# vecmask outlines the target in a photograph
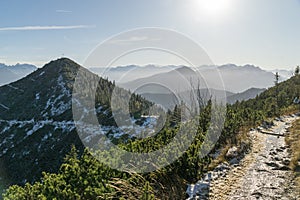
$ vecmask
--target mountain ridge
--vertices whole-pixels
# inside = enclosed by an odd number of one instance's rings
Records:
[[[33,65],[29,64],[19,64],[19,63],[15,65],[6,65],[2,63],[0,63],[0,86],[3,85],[8,84],[12,82],[16,81],[28,75],[37,69],[37,67]]]
[[[202,83],[206,83],[213,89],[220,89],[224,88],[226,90],[234,93],[238,93],[243,92],[248,89],[252,87],[259,88],[268,88],[273,86],[275,77],[274,73],[269,71],[264,70],[258,67],[253,65],[249,65],[239,66],[232,64],[227,65],[215,66],[210,67],[208,66],[203,68],[199,67],[197,72],[191,75],[180,68],[167,72],[151,75],[147,77],[139,78],[131,81],[120,83],[121,86],[131,90],[133,90],[139,86],[143,85],[147,83],[156,82],[161,82],[168,85],[176,86],[175,90],[178,90],[179,87],[178,82],[186,82],[191,79],[198,80]],[[219,81],[221,83],[216,83],[212,80],[219,80],[221,76],[223,80],[224,85]],[[280,81],[283,81],[290,77],[284,76],[280,76]],[[177,71],[178,78],[172,78]],[[206,87],[204,84],[202,87]],[[199,79],[199,75],[201,76]]]

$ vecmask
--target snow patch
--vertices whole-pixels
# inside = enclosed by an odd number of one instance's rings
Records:
[[[25,135],[29,136],[33,134],[35,132],[44,127],[45,124],[43,123],[39,123],[39,122],[35,124],[31,130],[27,131],[27,134]]]
[[[35,95],[35,99],[38,100],[40,99],[40,93],[38,93]]]
[[[2,104],[0,104],[0,106],[7,110],[11,109],[10,108]]]
[[[65,97],[71,97],[71,93],[70,90],[65,87],[65,84],[63,80],[63,76],[61,75],[60,75],[57,81],[59,88],[55,88],[55,91],[61,94],[55,98],[55,96],[51,96],[48,100],[44,109],[45,110],[49,109],[50,107],[50,112],[52,116],[59,115],[63,114],[65,111],[71,108],[71,101],[65,102],[62,99]],[[45,118],[47,115],[46,111],[43,115]]]
[[[69,90],[67,89],[63,80],[63,76],[61,74],[58,79],[58,84],[61,88],[62,89],[62,93],[68,96],[69,98],[71,95],[71,94]]]
[[[43,72],[42,72],[38,75],[41,76],[45,74],[44,70]]]
[[[11,86],[13,85],[8,84],[7,86],[15,90],[19,90],[23,92],[24,92],[24,90],[17,87]]]

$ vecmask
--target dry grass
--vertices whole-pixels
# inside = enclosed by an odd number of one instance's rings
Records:
[[[291,153],[292,153],[290,165],[291,169],[295,170],[299,167],[300,155],[300,120],[296,120],[298,121],[295,121],[290,129],[289,128],[290,133],[286,139],[285,139],[288,146],[289,144],[291,151]]]
[[[248,127],[242,127],[239,132],[240,133],[236,134],[233,138],[228,138],[225,145],[222,146],[220,153],[217,158],[213,159],[208,168],[208,170],[212,170],[220,164],[226,161],[227,161],[226,155],[228,151],[230,148],[235,146],[238,148],[240,155],[242,155],[251,148],[251,140],[249,136],[249,132],[250,128]]]
[[[294,114],[297,112],[299,112],[299,106],[297,105],[292,105],[286,108],[282,109],[281,110],[281,115],[285,115]]]
[[[217,167],[220,164],[226,161],[226,157],[225,159],[227,151],[231,148],[232,145],[230,144],[228,144],[223,147],[222,148],[220,153],[214,160],[213,159],[209,165],[207,170],[210,171]]]
[[[295,121],[290,129],[289,128],[290,134],[285,138],[286,142],[289,146],[291,150],[291,158],[290,167],[293,171],[294,170],[296,176],[295,181],[295,182],[297,185],[298,191],[297,191],[300,195],[300,119],[296,121]]]

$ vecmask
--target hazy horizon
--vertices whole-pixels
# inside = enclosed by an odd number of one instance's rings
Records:
[[[40,67],[51,60],[64,56],[72,59],[81,64],[93,49],[100,43],[114,35],[125,31],[142,27],[155,27],[175,30],[189,37],[202,47],[216,65],[231,63],[242,65],[249,63],[269,70],[274,69],[291,69],[300,63],[298,52],[300,52],[300,20],[300,0],[268,0],[264,1],[256,0],[193,0],[183,1],[175,0],[143,2],[135,0],[110,2],[104,1],[92,1],[84,4],[80,1],[58,1],[44,2],[32,0],[16,4],[10,1],[1,2],[0,41],[1,45],[0,52],[0,63],[10,64],[21,63],[27,63],[36,65]],[[152,55],[148,57],[153,62],[163,64],[181,64],[177,59]],[[135,63],[140,65],[150,63],[145,56],[135,56]],[[129,38],[130,42],[147,38]],[[124,59],[123,65],[131,63]],[[116,41],[123,44],[125,41]]]
[[[153,65],[153,66],[158,67],[166,67],[168,66],[181,67],[185,66],[190,67],[190,65],[178,64],[165,64],[149,63],[143,64],[131,63],[127,63],[129,64],[124,64],[109,66],[112,68],[124,67],[131,66],[145,67]],[[290,71],[294,71],[295,67],[287,68],[275,68],[269,69],[264,67],[249,63],[242,64],[230,63],[223,63],[225,64],[220,64],[208,65],[211,66],[218,66],[235,65],[238,67],[243,67],[249,65],[251,65],[255,67],[259,67],[261,69],[266,71],[283,70]],[[61,58],[59,57],[52,59],[47,62],[46,62],[41,65],[35,65],[34,63],[26,62],[7,63],[1,62],[0,63],[8,66],[13,66],[19,64],[21,65],[26,64],[33,65],[37,67],[37,68],[41,68],[45,65],[51,61]],[[106,66],[82,66],[85,67],[88,69],[97,68],[106,68]],[[81,65],[83,64],[75,60],[74,61],[76,62]],[[207,67],[202,65],[200,67]],[[70,59],[74,60],[71,58],[70,58]]]

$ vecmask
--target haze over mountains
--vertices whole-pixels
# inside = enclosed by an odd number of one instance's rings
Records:
[[[205,82],[213,89],[223,89],[223,88],[227,91],[235,93],[243,92],[251,88],[266,88],[270,87],[274,85],[274,73],[267,71],[261,69],[252,65],[238,66],[231,64],[227,65],[217,66],[207,66],[197,68],[198,72],[203,78],[202,80],[195,76],[187,69],[178,71],[181,68],[177,68],[177,71],[173,70],[168,72],[152,75],[145,78],[139,78],[135,80],[120,84],[121,86],[132,90],[143,84],[154,82],[162,83],[162,84],[166,83],[180,89],[180,83],[185,82],[191,79],[195,80],[199,79],[202,84],[202,87],[205,88]],[[280,76],[280,81],[287,80],[286,72],[284,76]],[[216,84],[215,80],[218,80],[221,75],[224,85],[220,82]],[[175,79],[176,73],[179,79]]]
[[[4,64],[1,64],[0,62],[0,86],[3,85],[8,84],[26,76],[36,70],[37,68],[36,66],[28,64],[18,64],[9,66]]]
[[[108,80],[113,80],[117,82],[118,83],[123,83],[127,82],[132,81],[138,78],[143,78],[157,74],[162,73],[168,72],[177,68],[182,67],[180,66],[171,65],[165,66],[161,66],[150,64],[145,66],[134,65],[122,66],[107,68],[100,68],[95,67],[89,68],[89,70],[103,77],[107,77],[110,79]]]
[[[255,98],[258,95],[265,91],[266,89],[255,88],[251,88],[243,92],[230,95],[227,95],[227,103],[232,104],[236,102],[237,101],[244,101]]]
[[[274,85],[274,75],[277,71],[280,75],[279,80],[280,82],[288,79],[293,75],[292,71],[286,70],[274,70],[268,71],[253,65],[238,66],[234,64],[227,64],[218,66],[202,66],[194,69],[184,66],[169,65],[169,66],[148,65],[144,66],[133,65],[114,67],[108,69],[104,68],[90,68],[90,70],[101,76],[107,77],[110,80],[114,80],[120,86],[140,94],[147,99],[154,102],[162,105],[167,108],[171,108],[180,101],[179,96],[189,96],[190,91],[194,89],[190,87],[192,82],[193,87],[199,84],[202,92],[207,94],[207,97],[211,96],[214,98],[226,98],[227,102],[231,104],[237,101],[247,100],[255,97],[266,89]],[[220,92],[224,90],[226,92]]]
[[[267,88],[274,85],[274,74],[279,71],[280,78],[279,76],[280,81],[286,80],[292,76],[292,71],[286,70],[277,70],[267,71],[253,65],[238,66],[234,64],[225,64],[227,65],[213,66],[202,66],[197,69],[198,73],[207,81],[210,82],[207,84],[214,87],[212,89],[224,89],[227,91],[235,93],[240,93],[252,88]],[[187,67],[171,65],[167,66],[145,65],[147,66],[130,65],[126,66],[122,66],[110,68],[107,70],[104,68],[90,68],[91,71],[101,76],[107,77],[109,80],[113,80],[121,86],[131,90],[133,90],[146,83],[157,82],[167,83],[171,85],[175,85],[177,89],[179,88],[178,84],[179,80],[174,78],[174,74],[181,76],[182,81],[186,82],[186,79],[195,78],[190,72]],[[214,80],[219,76],[216,72],[220,73],[224,83],[224,85],[216,84],[210,80]],[[201,85],[205,88],[205,84]],[[159,91],[155,92],[159,94]]]

